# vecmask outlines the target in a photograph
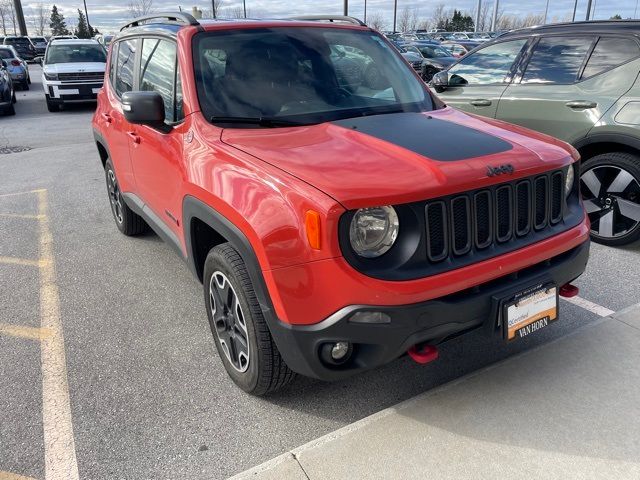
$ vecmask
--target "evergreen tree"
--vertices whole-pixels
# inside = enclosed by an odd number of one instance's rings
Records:
[[[82,10],[78,9],[78,21],[75,33],[78,38],[83,39],[88,39],[93,37],[92,33],[87,23],[85,15]]]
[[[54,36],[69,35],[69,31],[68,31],[64,17],[58,10],[57,6],[53,5],[50,18],[50,24],[51,34]]]

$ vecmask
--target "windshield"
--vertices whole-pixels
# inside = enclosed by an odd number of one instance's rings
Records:
[[[30,39],[26,38],[6,38],[5,41],[6,45],[7,44],[22,46],[31,45]]]
[[[421,53],[419,49],[417,47],[413,46],[405,46],[405,51],[408,52],[414,53],[418,55],[421,55]]]
[[[63,45],[59,44],[57,45],[50,45],[47,50],[45,62],[47,64],[68,63],[93,62],[106,63],[106,55],[103,47],[96,44],[69,44]]]
[[[428,46],[420,47],[419,49],[422,54],[425,58],[434,58],[449,57],[451,56],[451,52],[447,50],[442,47],[433,45],[435,46]]]
[[[194,58],[198,94],[202,110],[209,117],[276,118],[302,124],[318,123],[363,115],[408,111],[424,111],[433,109],[431,97],[409,67],[388,43],[379,35],[373,32],[320,27],[310,28],[282,27],[200,33],[194,39]]]

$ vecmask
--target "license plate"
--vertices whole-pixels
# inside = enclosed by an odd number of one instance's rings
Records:
[[[504,304],[503,311],[504,327],[505,337],[507,341],[513,341],[527,336],[547,326],[558,319],[558,288],[554,285],[549,285],[543,286],[539,285],[522,292],[517,295],[511,300]]]

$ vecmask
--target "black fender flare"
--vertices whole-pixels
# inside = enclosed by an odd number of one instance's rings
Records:
[[[572,145],[578,150],[584,147],[601,143],[617,143],[636,149],[640,152],[640,138],[629,135],[617,133],[595,133],[579,140]]]
[[[205,203],[192,196],[188,195],[183,198],[183,226],[188,265],[195,277],[202,281],[198,267],[195,260],[193,238],[193,218],[206,224],[219,234],[237,250],[244,263],[250,278],[264,317],[268,324],[272,325],[277,319],[269,293],[262,272],[259,262],[250,242],[244,233],[234,224],[224,216]]]

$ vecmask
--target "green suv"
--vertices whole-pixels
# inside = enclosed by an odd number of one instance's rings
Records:
[[[592,223],[591,232],[593,240],[608,245],[623,245],[639,239],[640,233],[640,21],[593,21],[550,25],[513,31],[481,46],[444,71],[435,75],[432,83],[440,98],[449,105],[465,111],[521,125],[559,138],[573,145],[582,155],[581,185],[584,202]]]

